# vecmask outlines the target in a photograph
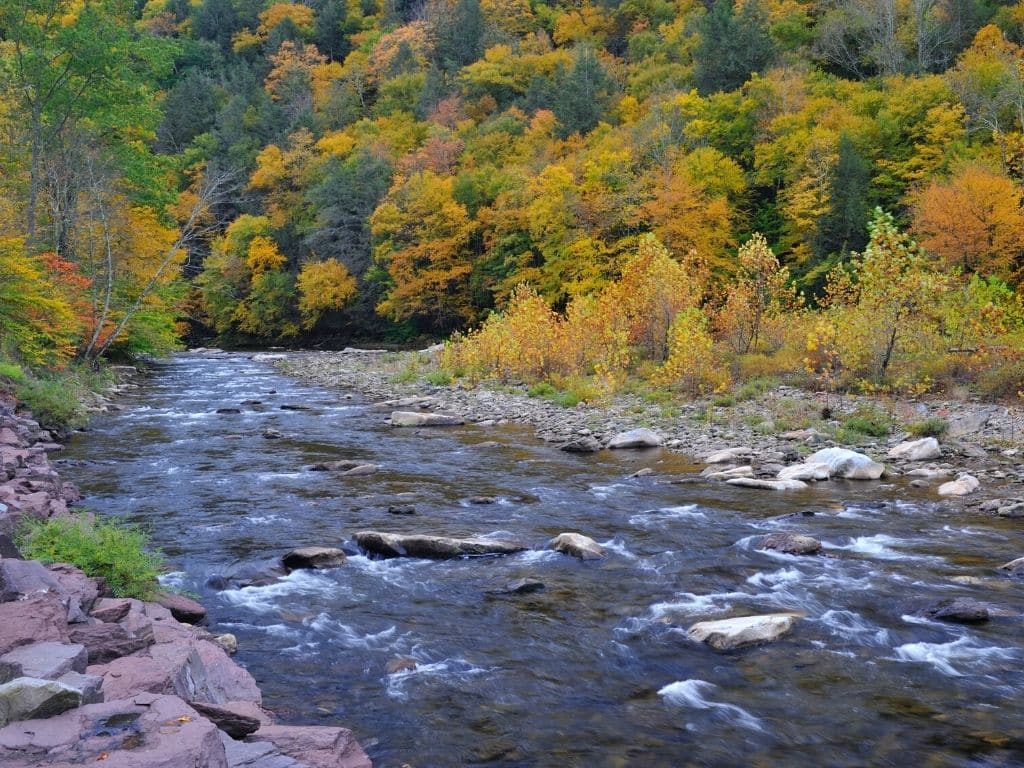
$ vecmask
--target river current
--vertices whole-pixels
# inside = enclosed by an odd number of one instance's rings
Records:
[[[565,454],[516,426],[398,429],[386,425],[387,414],[358,397],[297,382],[244,354],[182,354],[157,367],[147,382],[71,442],[59,468],[82,487],[87,508],[144,525],[171,562],[170,584],[201,596],[212,630],[238,636],[238,655],[264,691],[264,705],[285,722],[347,725],[381,768],[452,766],[1007,766],[1024,764],[1024,591],[993,568],[1024,553],[1021,525],[949,504],[901,482],[829,482],[807,491],[775,493],[692,480],[701,465],[662,450]],[[366,529],[461,536],[490,535],[524,542],[531,550],[515,556],[447,561],[350,557],[343,568],[296,572],[268,585],[226,589],[218,577],[240,566],[272,564],[293,546],[337,546]],[[686,639],[686,629],[698,620],[793,610],[804,615],[789,636],[772,644],[722,654]],[[919,618],[920,606],[950,597],[972,597],[997,608],[988,624],[965,626]],[[809,534],[823,540],[825,556],[798,557],[758,551],[757,538],[776,530]],[[603,543],[609,557],[587,563],[544,549],[546,541],[563,531],[578,531]],[[303,467],[336,459],[362,459],[382,467],[375,475],[345,478]],[[546,588],[528,595],[491,594],[523,577],[540,580]],[[386,664],[397,656],[416,659],[417,669],[388,674]],[[392,515],[388,507],[412,505],[415,515]],[[268,428],[284,433],[279,440],[262,437]],[[646,466],[654,475],[629,478]]]

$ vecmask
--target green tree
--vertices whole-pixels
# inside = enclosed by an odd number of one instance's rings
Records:
[[[705,94],[736,89],[743,85],[753,73],[759,72],[769,64],[775,55],[774,45],[768,33],[765,14],[757,0],[745,0],[739,15],[735,13],[733,0],[717,0],[699,24],[700,40],[694,52],[694,75],[699,91]]]

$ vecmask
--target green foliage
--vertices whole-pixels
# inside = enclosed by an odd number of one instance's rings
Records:
[[[534,398],[549,399],[557,395],[557,391],[555,387],[548,382],[542,381],[530,386],[527,392],[528,396]]]
[[[949,430],[949,422],[941,417],[928,417],[928,418],[913,422],[906,426],[907,432],[916,437],[942,437]]]
[[[842,421],[841,427],[845,435],[851,433],[863,436],[880,438],[889,435],[891,430],[891,418],[887,413],[871,406],[864,406],[857,409],[849,416]]]
[[[442,370],[436,370],[430,372],[424,377],[427,382],[436,386],[447,386],[451,384],[453,380],[453,376],[449,372]]]
[[[10,362],[0,360],[0,378],[6,382],[18,384],[23,383],[26,379],[26,374],[20,365]]]
[[[27,557],[49,563],[68,563],[77,567],[91,577],[103,577],[116,596],[143,599],[150,599],[158,588],[158,577],[163,566],[163,556],[151,549],[148,536],[138,528],[115,520],[94,518],[89,513],[43,520],[25,518],[16,536],[18,548]]]

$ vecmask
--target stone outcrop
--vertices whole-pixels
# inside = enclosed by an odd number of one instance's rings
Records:
[[[705,643],[720,651],[732,650],[743,646],[771,642],[783,636],[791,631],[797,619],[794,614],[767,614],[765,615],[739,617],[721,620],[700,622],[692,626],[688,632],[688,637],[692,640]]]
[[[564,532],[552,539],[548,545],[550,549],[584,560],[602,559],[605,555],[604,549],[594,540],[582,534],[570,532]]]
[[[819,540],[807,535],[788,533],[773,533],[764,537],[758,545],[758,549],[775,551],[797,555],[810,555],[819,553],[823,547]]]
[[[661,447],[665,439],[659,434],[647,428],[638,428],[616,434],[609,441],[607,445],[608,449],[632,449]]]
[[[306,569],[319,569],[340,567],[346,563],[346,555],[342,550],[335,548],[311,546],[292,550],[282,557],[282,564],[287,570]]]
[[[457,426],[465,423],[462,417],[452,414],[428,412],[404,411],[395,411],[391,413],[390,422],[395,427],[451,426]]]
[[[354,539],[359,546],[370,553],[386,557],[413,557],[435,559],[448,559],[471,556],[505,555],[523,551],[527,548],[514,542],[483,538],[456,538],[427,535],[408,535],[371,531],[363,531],[355,534]]]
[[[911,461],[924,461],[936,459],[941,457],[941,451],[938,441],[933,437],[927,437],[918,440],[902,442],[891,448],[887,454],[887,458],[891,459]]]
[[[885,471],[884,465],[874,461],[865,454],[842,448],[827,448],[816,452],[807,458],[805,464],[826,464],[829,469],[830,477],[835,478],[863,480],[875,480],[881,478]]]

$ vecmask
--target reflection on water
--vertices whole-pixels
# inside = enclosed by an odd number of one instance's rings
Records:
[[[100,419],[69,447],[64,473],[83,487],[89,507],[145,524],[174,563],[173,583],[202,595],[216,629],[239,636],[239,659],[262,684],[266,706],[290,722],[341,722],[355,730],[379,766],[453,766],[904,765],[911,754],[929,766],[1018,765],[1024,760],[1022,591],[990,570],[1024,551],[1019,525],[937,506],[919,491],[899,484],[831,483],[812,491],[777,494],[713,484],[671,484],[658,481],[696,470],[685,458],[658,451],[571,456],[536,441],[519,427],[395,430],[383,424],[386,414],[332,392],[290,381],[244,355],[182,356],[159,368],[151,382],[124,402],[125,412]],[[298,573],[263,585],[214,589],[207,581],[238,567],[271,564],[291,546],[341,544],[362,528],[455,535],[502,534],[537,549],[506,558],[437,562],[350,557],[344,568]],[[790,637],[771,645],[723,655],[686,640],[686,628],[698,620],[781,610],[805,614]],[[915,605],[958,595],[993,602],[1010,614],[967,628],[916,618]],[[756,550],[757,536],[777,530],[808,533],[823,540],[827,556],[803,559]],[[579,531],[603,543],[610,556],[585,564],[541,548],[561,531]],[[347,478],[302,469],[311,462],[362,459],[382,466],[376,475]],[[512,596],[491,593],[525,576],[545,582],[545,590]],[[385,664],[396,657],[415,658],[418,668],[387,674]],[[629,480],[628,475],[647,465],[657,474]],[[416,514],[390,514],[388,507],[412,505]],[[468,504],[477,496],[496,497],[497,504]],[[974,585],[952,581],[956,576],[982,577]],[[275,441],[261,436],[268,428],[285,434]]]

